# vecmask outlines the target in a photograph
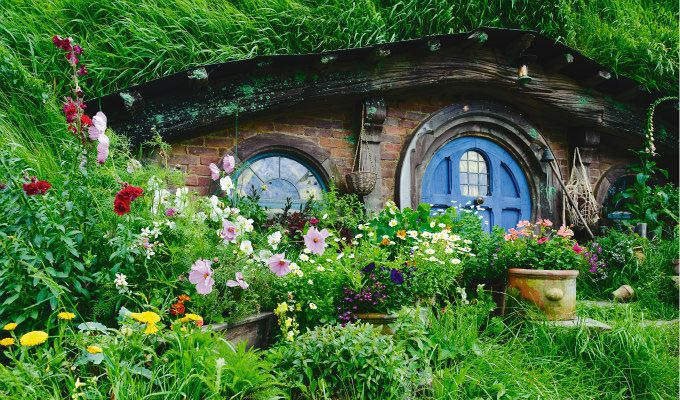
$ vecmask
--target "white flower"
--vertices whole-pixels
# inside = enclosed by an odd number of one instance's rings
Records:
[[[193,219],[197,222],[202,223],[207,219],[207,214],[206,216],[205,212],[198,212],[198,213],[194,215]]]
[[[251,241],[247,240],[243,240],[245,241],[242,241],[239,248],[244,254],[249,255],[253,253],[253,247]]]
[[[457,258],[455,258],[451,260],[451,263],[455,265],[460,264],[461,262],[461,260]]]
[[[446,226],[447,225],[443,223],[439,223],[438,226],[440,228],[445,228]]]
[[[371,237],[375,236],[375,233],[371,231],[371,232],[368,233],[368,236]]]
[[[126,170],[128,173],[132,173],[136,170],[141,169],[142,165],[141,165],[140,161],[139,161],[135,159],[131,159],[127,164]]]
[[[349,255],[348,258],[352,259],[356,257],[355,256],[353,253]]]
[[[435,250],[431,248],[429,248],[425,250],[425,253],[429,255],[433,255],[435,252]]]
[[[310,254],[311,252],[311,250],[307,248],[306,248],[302,251],[306,254]]]
[[[289,266],[289,269],[293,272],[294,272],[300,269],[299,265],[294,262],[291,262]]]
[[[307,254],[301,253],[303,254],[300,254],[298,258],[302,261],[307,261],[309,260],[309,256]]]
[[[117,289],[123,289],[127,287],[128,283],[126,279],[126,275],[117,273],[114,282]]]
[[[295,274],[299,277],[303,277],[304,275],[303,271],[301,269],[297,269],[295,272]]]
[[[436,223],[434,222],[436,221],[432,221],[430,224],[430,228],[434,228]]]
[[[359,239],[363,237],[363,234],[358,234],[354,236],[356,237],[354,238]]]
[[[322,216],[322,220],[324,220],[328,218],[328,214],[325,214]]]
[[[334,238],[334,242],[338,242],[342,239],[337,238]]]
[[[325,268],[323,266],[319,265],[316,269],[321,272],[325,271]]]
[[[446,247],[445,248],[445,252],[446,254],[450,254],[453,253],[454,249],[448,246]]]
[[[182,188],[177,188],[175,194],[175,203],[174,207],[176,212],[182,212],[188,205],[188,197],[189,190],[186,186]]]
[[[221,190],[225,192],[228,195],[230,195],[234,185],[230,177],[226,176],[224,177],[219,180]]]
[[[267,250],[261,250],[257,253],[257,257],[258,261],[263,263],[267,263],[267,261],[273,254],[271,251]]]
[[[275,250],[280,242],[282,237],[281,231],[277,231],[268,236],[268,244]]]
[[[344,253],[340,252],[342,253],[339,253],[336,259],[337,260],[339,260],[344,257]]]
[[[414,230],[409,230],[408,232],[407,230],[407,235],[412,238],[417,238],[418,234],[418,232]]]
[[[469,245],[470,243],[471,245],[472,241],[468,239],[463,240],[464,243]]]
[[[398,221],[395,219],[391,219],[388,224],[391,227],[396,227],[394,226],[398,225]]]
[[[254,228],[253,225],[253,219],[247,219],[243,216],[239,215],[236,220],[236,223],[239,228],[239,231],[252,232]]]
[[[317,305],[314,303],[309,303],[309,308],[313,310],[316,310],[317,309]]]
[[[153,192],[154,194],[151,211],[154,214],[158,214],[159,209],[161,205],[165,206],[169,206],[168,197],[170,196],[170,192],[165,189],[157,189]]]
[[[313,280],[309,279],[307,282],[309,285],[313,285]]]
[[[364,230],[365,228],[366,227],[362,224],[360,224],[356,227],[360,230]]]

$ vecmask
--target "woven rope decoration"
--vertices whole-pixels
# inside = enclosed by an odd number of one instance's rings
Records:
[[[599,218],[600,207],[595,198],[590,184],[587,172],[582,162],[579,150],[576,147],[574,155],[570,178],[566,185],[567,194],[573,199],[577,206],[578,210],[569,207],[567,211],[569,220],[574,227],[578,229],[583,229],[585,228],[578,215],[579,211],[589,226],[593,226],[598,222]]]

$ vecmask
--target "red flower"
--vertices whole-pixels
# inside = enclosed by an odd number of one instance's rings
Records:
[[[81,122],[82,126],[90,126],[92,125],[92,121],[90,117],[85,114],[84,113],[81,117]]]
[[[138,197],[142,195],[144,189],[128,185],[122,188],[116,195],[114,201],[114,211],[120,216],[130,212],[130,204]]]
[[[177,302],[172,305],[170,309],[170,314],[174,316],[180,315],[185,313],[185,307],[183,303],[181,302]]]
[[[543,237],[539,239],[538,240],[538,244],[542,244],[547,242],[549,239],[547,237]]]
[[[310,220],[310,224],[314,226],[317,224],[318,224],[319,220],[317,218],[313,217]]]
[[[43,195],[51,188],[51,184],[46,181],[37,181],[33,178],[31,183],[23,184],[23,189],[28,196],[39,195],[37,194]]]
[[[77,72],[77,73],[79,76],[86,75],[88,72],[87,67],[83,64],[82,63],[80,67]]]
[[[53,36],[52,40],[56,47],[61,49],[65,51],[71,51],[72,49],[71,43],[72,39],[70,38],[61,38],[60,36],[56,35],[54,36]]]
[[[579,254],[584,250],[577,244],[579,243],[575,243],[572,248],[577,254]]]
[[[67,98],[67,100],[64,104],[63,107],[63,111],[66,117],[67,122],[70,123],[74,122],[78,111],[77,106],[70,98]]]

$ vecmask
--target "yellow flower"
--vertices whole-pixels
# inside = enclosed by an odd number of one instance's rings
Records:
[[[137,313],[132,313],[130,314],[131,318],[132,318],[142,323],[150,324],[154,324],[160,321],[160,316],[154,312],[146,311],[147,312]]]
[[[70,320],[75,318],[75,314],[70,312],[61,312],[56,316],[60,319],[65,320]]]
[[[201,321],[203,321],[203,318],[199,315],[195,314],[187,313],[184,317],[180,319],[180,322]]]
[[[288,311],[288,306],[286,302],[282,302],[281,304],[280,302],[275,310],[275,313],[279,314],[284,313]]]
[[[7,323],[3,328],[3,330],[8,331],[12,331],[17,327],[17,323]]]
[[[41,331],[32,331],[25,334],[20,338],[20,342],[22,346],[26,346],[28,347],[38,345],[43,343],[47,340],[48,336],[47,332]]]
[[[404,230],[398,230],[396,234],[398,238],[403,240],[404,239],[406,238],[406,231]]]
[[[390,244],[390,240],[387,238],[383,238],[381,242],[381,245],[386,246]]]
[[[147,323],[146,328],[144,332],[145,335],[153,334],[157,333],[159,330],[159,328],[153,323]]]
[[[15,342],[14,338],[5,338],[1,340],[0,341],[0,345],[7,347],[8,347],[15,344]]]
[[[91,354],[103,353],[102,352],[102,348],[96,345],[91,345],[87,347],[87,352]]]

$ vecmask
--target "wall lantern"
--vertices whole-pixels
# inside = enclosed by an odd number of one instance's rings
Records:
[[[527,64],[523,63],[519,65],[518,70],[518,78],[517,82],[522,85],[531,82],[532,78],[529,76]]]
[[[543,150],[543,152],[540,161],[544,163],[550,163],[554,161],[555,161],[554,155],[552,154],[551,150],[547,147],[546,146]]]

